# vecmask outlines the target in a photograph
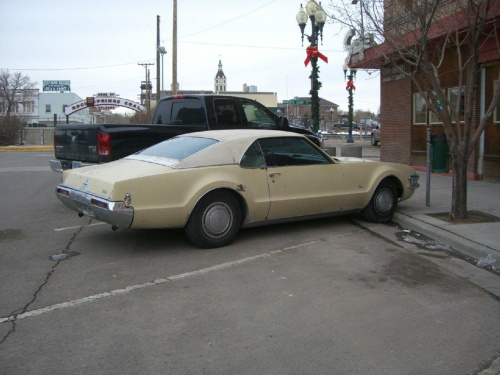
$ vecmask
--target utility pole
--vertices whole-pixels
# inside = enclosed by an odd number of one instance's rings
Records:
[[[157,15],[157,39],[156,48],[157,60],[156,58],[157,71],[156,78],[157,76],[156,82],[157,80],[156,91],[156,102],[157,104],[160,99],[160,54],[159,50],[160,44],[160,17],[161,16]]]
[[[177,0],[173,0],[173,33],[172,64],[172,94],[175,95],[177,94]]]
[[[145,67],[145,87],[146,93],[145,101],[151,96],[147,94],[150,93],[151,89],[151,87],[149,84],[148,71],[148,66],[155,65],[152,63],[138,63],[138,65]],[[141,99],[141,104],[146,104],[142,102],[142,97]],[[150,103],[148,104],[150,105]],[[150,106],[149,107],[150,110]]]

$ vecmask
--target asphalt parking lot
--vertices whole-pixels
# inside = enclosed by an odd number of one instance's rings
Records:
[[[351,218],[336,218],[243,230],[232,245],[221,249],[201,250],[191,246],[181,230],[135,230],[114,232],[106,225],[76,215],[57,201],[53,189],[60,177],[48,169],[49,152],[0,153],[1,218],[0,234],[0,374],[405,374],[476,374],[488,367],[497,356],[500,348],[500,300],[469,281],[475,277],[499,277],[438,250],[425,250],[402,240],[402,229],[389,225],[370,225]],[[377,148],[368,147],[376,155]]]

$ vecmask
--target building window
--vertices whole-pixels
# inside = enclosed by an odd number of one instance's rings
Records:
[[[34,113],[34,101],[28,101],[30,102],[25,102],[23,105],[24,112],[27,113]]]
[[[414,116],[413,120],[414,124],[427,124],[427,105],[424,98],[420,93],[416,93],[415,95],[414,93],[413,108]]]
[[[460,88],[456,87],[457,88],[450,88],[448,91],[448,96],[451,106],[456,112],[459,95],[460,97],[460,108],[458,112],[459,118],[459,119],[462,123],[464,121],[465,105],[465,90],[463,86],[460,90]]]
[[[49,104],[46,105],[46,111],[45,109],[46,113],[51,113],[51,105]]]
[[[431,110],[429,110],[429,123],[432,124],[437,124],[442,123],[441,119],[440,119],[438,114],[435,113]],[[442,103],[438,100],[436,104],[436,107],[439,108],[440,111],[442,111],[443,107],[443,103]],[[431,100],[430,98],[429,100]]]

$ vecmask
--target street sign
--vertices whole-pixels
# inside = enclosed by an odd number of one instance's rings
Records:
[[[308,101],[292,100],[283,100],[283,104],[287,104],[304,105],[308,105],[311,103]]]

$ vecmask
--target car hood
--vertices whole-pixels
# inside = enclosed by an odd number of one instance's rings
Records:
[[[61,185],[70,188],[97,196],[106,199],[112,200],[112,195],[117,186],[122,184],[126,181],[159,174],[162,173],[168,173],[173,170],[166,166],[142,161],[122,159],[114,162],[99,165],[81,168],[68,170],[63,173]]]

